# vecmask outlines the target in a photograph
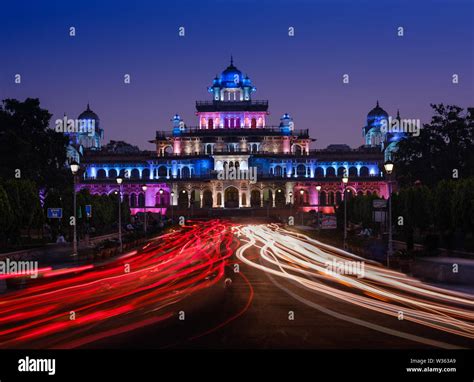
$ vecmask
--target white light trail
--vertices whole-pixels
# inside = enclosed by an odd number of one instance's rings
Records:
[[[474,296],[464,293],[447,290],[429,285],[399,272],[388,269],[377,263],[332,246],[320,242],[305,235],[284,229],[274,223],[270,225],[256,225],[234,226],[234,232],[244,244],[237,250],[237,256],[242,262],[266,272],[292,281],[314,292],[323,294],[381,313],[397,317],[403,312],[403,319],[453,334],[474,339]],[[364,278],[359,278],[355,275],[327,273],[327,264],[333,262],[355,262],[364,262]],[[252,247],[258,248],[261,261],[247,258]]]

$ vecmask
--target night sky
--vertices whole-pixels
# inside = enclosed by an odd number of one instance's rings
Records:
[[[430,103],[450,103],[464,107],[473,106],[474,2],[453,0],[365,1],[358,0],[294,1],[168,1],[81,1],[11,1],[2,3],[0,10],[0,99],[39,97],[43,107],[54,113],[53,120],[65,114],[74,118],[85,109],[87,101],[100,117],[106,140],[124,140],[145,149],[153,148],[147,141],[153,138],[156,130],[171,130],[171,115],[179,113],[188,126],[198,125],[194,105],[195,100],[211,100],[206,88],[227,65],[232,54],[236,66],[250,77],[257,89],[252,99],[268,99],[270,103],[268,124],[276,125],[284,111],[292,115],[297,129],[308,128],[317,141],[313,148],[322,148],[331,143],[346,143],[355,147],[363,144],[361,129],[368,113],[377,101],[392,116],[399,107],[402,117],[428,120],[431,115]],[[346,73],[350,75],[350,84],[344,86],[341,76]],[[405,37],[397,37],[397,26],[405,27]],[[22,84],[15,84],[13,76],[18,73],[22,75]],[[185,26],[186,37],[178,37],[179,26]],[[131,85],[124,84],[123,75],[131,74]],[[76,27],[76,37],[69,37],[69,26]],[[459,85],[451,82],[453,73],[459,74]],[[288,37],[289,26],[295,27],[295,37]]]

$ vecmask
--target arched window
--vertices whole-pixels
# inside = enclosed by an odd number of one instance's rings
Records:
[[[145,198],[144,193],[139,193],[138,196],[138,206],[143,208],[144,206],[145,208]]]
[[[252,190],[251,193],[251,200],[250,202],[252,207],[260,207],[261,202],[260,197],[260,191],[258,190]]]
[[[334,205],[335,201],[334,195],[334,191],[333,193],[332,191],[328,193],[328,205]]]
[[[335,177],[336,175],[334,167],[328,167],[326,170],[326,177]]]
[[[369,170],[366,166],[362,166],[359,171],[360,177],[368,177],[369,175]]]
[[[142,179],[148,180],[149,178],[150,180],[150,170],[147,168],[142,171]]]
[[[165,166],[160,166],[158,169],[158,177],[167,177],[167,167]]]
[[[357,168],[353,166],[352,165],[349,169],[349,178],[356,177],[357,177]]]
[[[348,175],[346,173],[346,168],[342,166],[340,166],[339,168],[338,166],[337,172],[337,176],[342,178],[344,175]]]
[[[137,198],[135,193],[132,193],[130,196],[130,207],[134,208],[135,207],[137,206]]]
[[[279,166],[275,166],[274,173],[275,176],[278,177],[282,177],[282,168]]]
[[[190,171],[189,167],[185,166],[181,169],[181,178],[190,178]]]
[[[131,172],[130,177],[133,179],[139,179],[140,175],[140,173],[138,169],[133,169]]]
[[[251,128],[256,128],[257,126],[257,122],[256,118],[252,118],[251,121]]]
[[[114,169],[110,169],[108,175],[109,179],[113,179],[117,178],[117,174],[118,175],[116,170]]]
[[[339,205],[341,203],[342,199],[342,193],[339,191],[337,191],[336,194],[336,205]]]
[[[297,176],[300,177],[304,177],[306,174],[306,167],[303,165],[301,164],[297,166]]]
[[[208,121],[208,129],[213,129],[214,127],[214,121],[211,117]]]
[[[318,178],[323,178],[324,176],[324,171],[322,167],[317,167],[315,170],[315,177]]]
[[[321,191],[319,195],[319,204],[322,206],[326,206],[327,204],[326,193],[325,191]]]
[[[205,190],[203,194],[203,207],[207,208],[211,208],[213,203],[213,201],[212,192],[209,190]]]
[[[96,174],[97,179],[105,179],[106,177],[106,171],[103,169],[99,169],[97,172],[97,176]]]

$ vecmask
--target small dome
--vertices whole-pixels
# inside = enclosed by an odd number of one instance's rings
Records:
[[[369,112],[367,116],[368,119],[374,119],[377,117],[383,117],[388,118],[388,114],[384,109],[379,106],[379,102],[377,100],[376,107],[374,108],[370,111]]]
[[[87,106],[86,110],[81,113],[78,118],[80,120],[92,120],[99,121],[99,119],[98,115],[91,110],[89,104],[87,104]]]

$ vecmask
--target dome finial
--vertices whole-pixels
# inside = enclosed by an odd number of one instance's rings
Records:
[[[397,108],[397,117],[396,117],[399,121],[400,117],[399,108],[398,110]]]
[[[377,109],[379,106],[379,102],[377,99],[376,104]]]
[[[233,57],[231,54],[230,63],[232,67],[233,65]]]
[[[88,100],[87,107],[86,111],[87,110],[88,111],[92,111],[90,109],[90,105]]]

